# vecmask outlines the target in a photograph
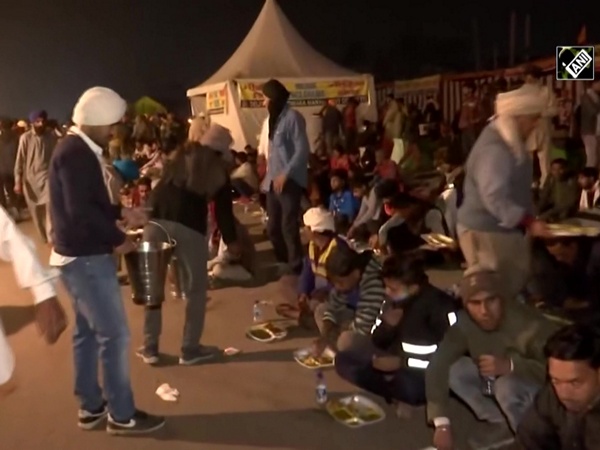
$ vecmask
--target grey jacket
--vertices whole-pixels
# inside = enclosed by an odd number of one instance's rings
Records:
[[[518,227],[523,218],[528,214],[533,215],[533,205],[531,188],[533,171],[531,157],[528,153],[524,155],[522,162],[517,160],[510,148],[497,131],[494,122],[490,122],[484,129],[473,147],[465,167],[464,200],[458,211],[458,224],[472,230],[488,232],[519,232]]]

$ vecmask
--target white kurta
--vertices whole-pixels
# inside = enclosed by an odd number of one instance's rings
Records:
[[[36,304],[55,296],[56,296],[54,281],[58,276],[58,272],[51,269],[45,269],[39,261],[34,245],[31,240],[22,233],[7,212],[0,206],[0,259],[12,263],[18,285],[22,288],[31,289]],[[14,356],[9,346],[0,322],[0,385],[6,383],[12,375],[14,368]]]
[[[33,129],[20,136],[15,165],[15,182],[23,184],[23,193],[28,201],[36,205],[45,204],[49,202],[48,183],[48,170],[51,157],[58,140],[56,134],[49,130],[42,135],[38,135]]]

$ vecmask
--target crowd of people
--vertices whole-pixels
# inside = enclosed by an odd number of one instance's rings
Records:
[[[591,237],[556,236],[547,223],[573,220],[592,209],[600,196],[597,161],[590,157],[577,167],[568,157],[549,160],[552,118],[556,113],[551,94],[540,82],[539,70],[532,67],[520,87],[493,94],[493,108],[484,114],[469,85],[456,125],[444,124],[433,100],[422,112],[410,104],[405,115],[402,99],[391,99],[380,123],[357,124],[355,100],[340,111],[334,102],[324,104],[321,146],[311,153],[304,116],[287,104],[290,94],[277,79],[262,86],[268,115],[258,148],[235,152],[229,130],[199,115],[187,127],[172,116],[139,117],[130,125],[124,100],[111,89],[93,88],[83,94],[74,108],[72,126],[63,130],[49,124],[45,111],[31,113],[31,129],[20,134],[5,122],[0,136],[4,206],[18,219],[26,205],[42,240],[53,246],[50,263],[59,272],[75,311],[74,355],[76,393],[80,400],[79,427],[90,430],[106,420],[109,434],[149,433],[163,426],[165,419],[136,410],[129,379],[129,335],[114,255],[135,251],[135,243],[123,230],[143,226],[145,240],[165,240],[165,230],[177,243],[175,255],[180,271],[175,281],[187,303],[179,364],[190,365],[213,360],[221,351],[201,343],[210,277],[244,282],[258,274],[254,245],[245,226],[233,213],[233,201],[260,204],[286,297],[276,311],[315,333],[313,352],[319,358],[326,349],[336,352],[335,369],[340,377],[394,405],[400,418],[410,417],[418,406],[426,405],[428,421],[434,428],[433,445],[439,450],[456,449],[449,393],[459,396],[480,421],[469,438],[472,449],[491,449],[514,444],[528,450],[570,448],[595,449],[600,442],[595,422],[600,412],[600,332],[597,321],[600,299],[600,266],[598,241]],[[158,364],[163,310],[145,308],[144,345],[135,352],[146,364]],[[35,297],[44,308],[38,318],[49,342],[54,342],[65,326],[64,314],[52,288]],[[445,291],[431,284],[426,269],[439,265],[465,268],[463,278],[453,290]],[[19,261],[15,250],[4,258],[24,267],[20,282],[25,288],[51,284],[40,265]],[[441,235],[453,244],[440,249],[430,246],[423,235]],[[8,243],[24,239],[6,214]],[[98,385],[98,357],[105,376],[104,390]],[[586,95],[597,100],[600,84],[595,82]],[[398,138],[406,152],[398,157],[393,150]]]

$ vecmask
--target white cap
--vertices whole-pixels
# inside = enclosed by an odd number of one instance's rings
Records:
[[[94,87],[86,91],[82,94],[74,108],[72,119],[76,125],[97,126],[105,126],[114,124],[120,121],[123,117],[127,109],[127,102],[114,91],[108,88],[102,87]]]
[[[308,210],[303,216],[303,220],[304,224],[308,227],[314,232],[323,232],[328,231],[335,232],[335,223],[333,215],[329,211],[324,208],[320,207],[313,207]]]

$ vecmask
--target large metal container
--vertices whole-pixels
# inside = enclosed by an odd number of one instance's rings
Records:
[[[155,241],[143,240],[138,243],[136,250],[129,253],[124,257],[129,277],[132,294],[132,299],[135,304],[142,305],[148,307],[160,307],[165,299],[165,291],[167,272],[174,250],[176,243],[162,226],[154,221],[149,224],[160,227],[165,233],[167,237],[166,241]]]

